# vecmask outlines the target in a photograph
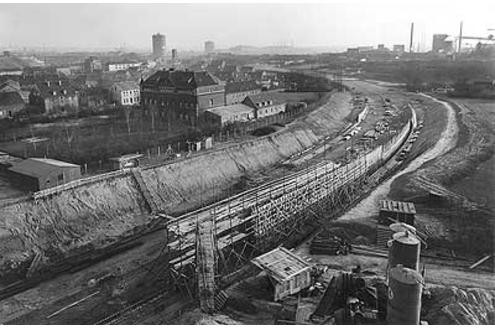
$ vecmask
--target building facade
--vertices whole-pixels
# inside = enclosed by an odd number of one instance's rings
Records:
[[[114,71],[118,71],[127,70],[131,68],[138,67],[139,67],[143,64],[142,63],[129,61],[130,62],[113,62],[107,63],[107,71],[113,72]]]
[[[117,104],[123,106],[134,106],[139,105],[141,100],[140,93],[140,87],[137,83],[131,82],[117,82],[112,86],[111,91],[111,96],[113,101]]]
[[[80,107],[90,109],[100,109],[109,103],[109,99],[108,90],[106,89],[92,87],[90,88],[85,88],[81,90],[78,96],[80,104]]]
[[[37,106],[42,108],[46,114],[64,113],[77,111],[79,107],[78,91],[73,87],[67,79],[60,78],[59,80],[48,79],[43,81],[37,81],[34,88],[29,96],[29,103],[32,105]]]
[[[270,92],[264,92],[259,94],[246,97],[243,103],[251,107],[255,110],[255,115],[256,119],[278,114],[286,111],[287,103],[283,98],[277,97],[274,93]]]
[[[205,110],[216,107],[223,106],[225,101],[225,87],[223,83],[211,74],[205,71],[175,70],[171,69],[158,71],[141,83],[141,91],[142,103],[146,111],[152,110],[158,112],[160,116],[165,117],[170,120],[181,120],[195,126],[203,117]]]
[[[91,73],[104,70],[103,69],[103,66],[102,61],[96,58],[96,57],[91,56],[85,60],[83,64],[83,72],[86,73]]]
[[[156,59],[164,56],[165,52],[166,44],[166,36],[159,33],[156,34],[152,35],[152,54],[154,59]]]
[[[247,96],[254,95],[261,93],[261,86],[254,81],[250,80],[248,81],[233,82],[225,84],[225,105],[229,105],[242,103]]]

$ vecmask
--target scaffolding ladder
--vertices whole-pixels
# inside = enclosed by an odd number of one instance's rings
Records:
[[[211,313],[215,311],[215,251],[214,224],[212,220],[207,219],[197,223],[197,227],[196,266],[198,283],[198,294],[201,310],[206,313]]]

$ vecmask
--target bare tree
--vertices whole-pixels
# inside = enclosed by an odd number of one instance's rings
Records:
[[[130,106],[126,106],[125,108],[124,106],[124,112],[126,120],[127,126],[127,130],[129,137],[131,134],[131,114],[132,108]]]
[[[66,124],[65,126],[66,138],[69,149],[72,149],[72,142],[74,138],[74,133],[72,132],[71,134],[69,131],[69,126]]]

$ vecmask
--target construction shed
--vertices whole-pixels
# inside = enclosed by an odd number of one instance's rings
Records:
[[[390,224],[396,222],[403,222],[408,224],[414,226],[415,217],[416,211],[414,204],[410,202],[405,202],[386,200],[380,200],[379,222],[383,224]]]
[[[232,104],[234,105],[223,106],[209,109],[205,111],[205,119],[209,122],[215,125],[224,127],[223,126],[237,122],[245,122],[251,120],[255,118],[255,110],[247,105],[241,104]]]
[[[288,250],[282,247],[279,247],[252,260],[252,263],[264,271],[268,276],[275,289],[274,294],[274,300],[277,301],[285,297],[296,293],[311,285],[311,266],[300,257],[294,254]]]
[[[118,170],[128,168],[138,167],[139,165],[139,161],[145,156],[142,154],[127,154],[119,157],[109,158],[112,163],[112,167],[114,170]]]
[[[10,174],[14,184],[25,190],[33,191],[37,191],[61,185],[73,180],[79,179],[81,176],[81,170],[79,165],[65,162],[53,159],[43,158],[29,158],[12,165],[8,170]]]

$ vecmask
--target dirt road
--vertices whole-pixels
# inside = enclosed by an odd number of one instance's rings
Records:
[[[374,216],[378,215],[378,203],[380,199],[386,198],[390,190],[391,185],[393,181],[404,174],[415,171],[425,163],[435,158],[443,155],[455,147],[459,129],[457,124],[455,112],[451,105],[446,102],[441,101],[427,95],[422,94],[422,96],[442,104],[447,111],[448,117],[447,127],[442,133],[440,138],[433,147],[415,159],[404,169],[397,173],[377,187],[368,197],[364,199],[354,207],[339,218],[337,220],[346,221],[362,221]]]

